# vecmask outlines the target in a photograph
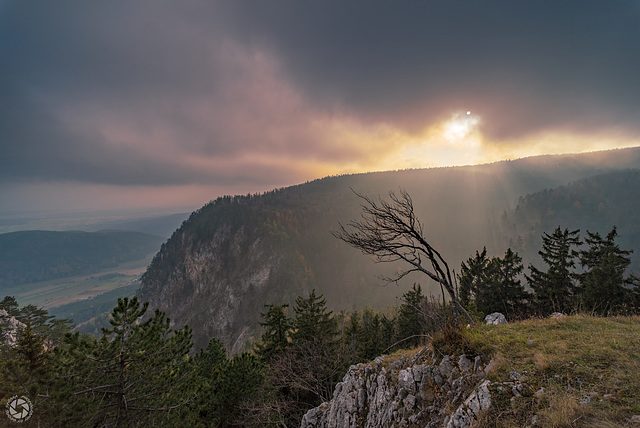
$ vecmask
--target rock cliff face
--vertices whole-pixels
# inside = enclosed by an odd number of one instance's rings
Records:
[[[356,428],[391,427],[442,427],[453,428],[468,427],[480,418],[491,405],[493,393],[505,394],[512,397],[528,392],[528,386],[515,379],[509,382],[493,383],[485,378],[492,363],[486,364],[481,358],[462,355],[455,359],[446,356],[437,363],[432,359],[431,363],[424,362],[430,355],[418,355],[412,358],[403,358],[389,363],[382,357],[376,358],[372,363],[351,366],[342,382],[336,386],[332,400],[308,411],[303,418],[301,428],[351,427]]]
[[[173,327],[192,326],[196,348],[205,346],[210,337],[216,337],[223,341],[231,353],[240,352],[244,345],[254,337],[264,302],[278,302],[290,298],[284,290],[275,286],[282,268],[291,256],[286,250],[266,242],[264,235],[255,230],[250,230],[241,222],[235,221],[231,216],[218,218],[215,224],[209,225],[210,230],[202,230],[198,217],[200,213],[195,213],[190,220],[190,227],[178,229],[156,257],[144,276],[139,294],[142,300],[150,302],[150,307],[165,311],[176,322]]]

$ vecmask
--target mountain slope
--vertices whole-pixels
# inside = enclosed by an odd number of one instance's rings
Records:
[[[383,287],[375,275],[403,267],[399,264],[375,264],[368,258],[334,238],[330,232],[343,223],[360,216],[360,201],[350,189],[369,196],[385,195],[391,190],[405,188],[413,198],[417,216],[423,223],[426,237],[448,261],[450,268],[457,270],[461,262],[485,244],[494,255],[504,252],[508,241],[500,219],[503,212],[512,210],[519,196],[622,168],[640,168],[640,148],[568,156],[545,156],[478,166],[384,172],[331,177],[263,194],[220,198],[197,211],[176,231],[159,252],[143,277],[140,295],[142,299],[167,312],[177,326],[187,324],[198,327],[195,346],[203,346],[211,335],[220,338],[231,350],[238,351],[257,329],[260,313],[265,303],[285,303],[316,288],[336,310],[366,305],[383,306],[392,303],[415,282],[422,282],[423,288],[439,295],[440,290],[422,276],[408,277],[402,284]]]
[[[122,263],[142,259],[159,248],[164,239],[160,237],[142,233],[118,231],[84,232],[28,231],[0,234],[0,287],[48,280],[77,275],[91,274]]]
[[[557,227],[581,230],[581,236],[585,236],[587,230],[605,236],[615,224],[619,235],[618,242],[623,249],[634,249],[636,254],[632,255],[632,270],[638,272],[640,268],[640,199],[637,194],[640,189],[640,170],[622,170],[599,175],[580,180],[552,189],[547,189],[521,197],[513,210],[504,213],[502,217],[504,244],[509,246],[527,259],[532,260],[538,259],[537,252],[542,246],[542,232],[550,233]]]

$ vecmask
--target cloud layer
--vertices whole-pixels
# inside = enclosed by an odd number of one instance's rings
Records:
[[[125,194],[152,188],[171,190],[175,203],[192,193],[194,205],[221,194],[264,190],[336,173],[474,162],[546,152],[565,152],[637,144],[640,127],[640,58],[638,51],[640,7],[638,2],[553,1],[523,2],[504,1],[476,2],[449,0],[398,4],[378,2],[145,1],[141,2],[0,2],[0,195],[11,196],[7,209],[20,205],[19,189],[34,189],[43,182],[60,190],[66,185]],[[452,117],[470,110],[474,119],[474,128],[456,140],[447,137],[446,128]]]

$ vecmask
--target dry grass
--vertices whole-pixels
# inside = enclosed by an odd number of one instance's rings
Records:
[[[581,406],[578,404],[577,397],[560,388],[557,388],[552,391],[548,391],[542,406],[537,414],[541,425],[546,426],[562,428],[569,427],[576,427],[578,422],[584,417]]]
[[[515,401],[496,402],[486,426],[512,427],[529,425],[533,415],[537,418],[536,427],[616,427],[629,426],[627,421],[631,416],[640,414],[640,317],[623,317],[601,318],[586,316],[572,316],[559,319],[541,319],[497,326],[479,326],[469,331],[469,340],[480,347],[489,349],[496,361],[488,378],[497,382],[508,380],[510,370],[524,374],[524,380],[535,391],[543,386],[547,392],[539,397],[522,397]],[[591,402],[580,403],[588,396]]]

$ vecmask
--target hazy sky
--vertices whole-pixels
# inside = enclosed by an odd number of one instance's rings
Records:
[[[574,1],[494,1],[239,1],[0,1],[0,210],[120,208],[169,205],[199,206],[220,195],[263,191],[339,173],[476,163],[536,154],[573,152],[640,145],[640,1]]]

